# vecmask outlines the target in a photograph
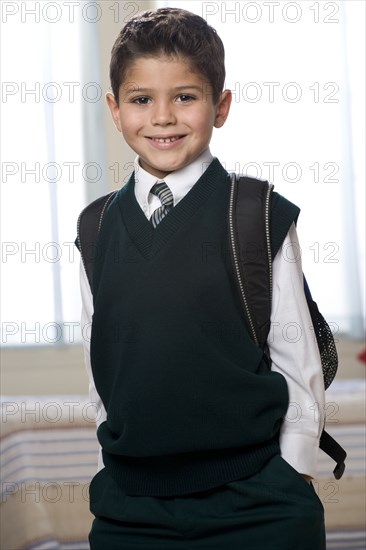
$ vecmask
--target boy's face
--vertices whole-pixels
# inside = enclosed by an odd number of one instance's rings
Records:
[[[171,172],[181,169],[191,163],[208,147],[214,127],[222,127],[228,115],[231,101],[231,93],[228,89],[222,93],[218,104],[214,106],[208,82],[197,73],[193,73],[188,64],[181,58],[158,57],[138,58],[127,71],[119,93],[119,107],[116,103],[112,94],[107,94],[107,101],[117,128],[123,135],[127,143],[139,156],[141,167],[161,180]]]

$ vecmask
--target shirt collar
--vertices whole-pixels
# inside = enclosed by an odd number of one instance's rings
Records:
[[[208,147],[197,159],[188,165],[181,169],[173,172],[168,175],[162,180],[157,178],[143,169],[139,163],[139,156],[136,157],[134,162],[135,174],[135,195],[138,203],[142,207],[148,203],[148,199],[149,193],[153,185],[158,181],[165,181],[171,190],[174,198],[174,205],[176,205],[189,191],[205,171],[214,158],[211,153]]]

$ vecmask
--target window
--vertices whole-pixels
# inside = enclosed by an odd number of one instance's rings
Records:
[[[98,186],[102,195],[103,150],[101,146],[93,156],[88,153],[89,128],[100,123],[101,88],[98,82],[98,62],[96,32],[97,13],[91,2],[87,11],[64,4],[35,2],[4,3],[2,14],[2,208],[1,223],[2,253],[1,260],[2,344],[7,346],[24,345],[52,345],[73,343],[80,340],[80,300],[78,284],[79,255],[74,246],[77,216],[88,199],[90,186]],[[99,131],[92,137],[97,147]]]

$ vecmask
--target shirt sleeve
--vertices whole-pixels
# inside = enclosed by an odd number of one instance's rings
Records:
[[[301,253],[296,228],[293,223],[281,248],[273,261],[273,286],[271,326],[268,342],[273,370],[282,374],[287,382],[289,394],[289,406],[280,431],[280,444],[282,457],[300,473],[316,478],[319,441],[324,424],[325,401],[323,376],[320,356],[304,291]]]
[[[89,381],[89,394],[90,402],[94,404],[96,408],[96,426],[98,427],[102,422],[106,420],[106,412],[101,399],[96,389],[93,377],[90,358],[90,338],[93,310],[93,302],[92,295],[83,263],[81,260],[80,265],[80,284],[82,305],[81,322],[81,327],[85,365]],[[104,466],[102,459],[101,447],[99,448],[98,465],[98,471],[102,469]]]

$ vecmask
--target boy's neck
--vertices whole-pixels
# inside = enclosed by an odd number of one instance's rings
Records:
[[[206,170],[214,158],[211,153],[208,147],[197,159],[188,165],[181,169],[170,173],[163,179],[167,184],[173,193],[175,205],[182,199]],[[148,196],[151,188],[159,178],[149,173],[140,166],[139,161],[139,157],[137,156],[134,163],[135,171],[135,194],[137,201],[140,205],[144,205],[148,200]]]

